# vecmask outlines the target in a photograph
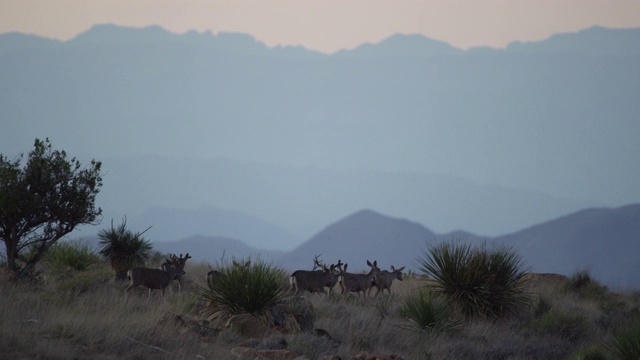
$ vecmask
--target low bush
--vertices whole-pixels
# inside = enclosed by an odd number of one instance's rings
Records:
[[[71,270],[84,271],[101,260],[98,254],[93,250],[89,244],[80,240],[73,241],[69,241],[59,242],[52,246],[47,253],[43,261],[53,273],[62,273]]]
[[[527,271],[521,259],[515,252],[504,246],[498,246],[492,249],[488,249],[485,243],[477,247],[461,242],[443,242],[429,247],[423,257],[419,259],[420,270],[435,281],[433,288],[435,294],[442,297],[451,305],[458,309],[467,318],[479,316],[483,317],[494,318],[517,314],[523,306],[529,304],[530,297],[526,290],[526,284],[521,278]]]
[[[533,320],[529,325],[530,329],[537,335],[550,335],[574,343],[580,339],[585,337],[588,332],[588,326],[586,318],[582,315],[577,313],[570,313],[554,310],[550,310],[541,315],[540,317]]]
[[[284,297],[285,293],[282,287],[283,279],[286,275],[284,271],[259,260],[251,262],[250,259],[239,263],[234,261],[232,265],[223,266],[220,270],[220,274],[214,281],[208,282],[206,286],[199,288],[199,294],[208,305],[204,312],[205,316],[218,316],[221,312],[228,316],[247,313],[260,317],[266,316]]]
[[[576,293],[584,297],[588,297],[595,298],[605,294],[607,290],[606,286],[603,285],[593,278],[588,270],[581,270],[574,273],[565,284],[566,291]]]
[[[635,360],[640,359],[640,323],[636,323],[628,329],[621,331],[615,336],[613,340],[605,345],[606,349],[613,355],[615,359],[628,360],[634,359]]]
[[[448,305],[439,298],[435,297],[431,291],[424,289],[419,289],[409,294],[400,308],[399,312],[401,316],[409,322],[409,327],[422,332],[443,331],[449,331],[457,329],[461,323],[452,319],[452,313]]]

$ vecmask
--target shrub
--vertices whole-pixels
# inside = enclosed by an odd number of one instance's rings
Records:
[[[529,325],[530,329],[539,335],[544,335],[556,337],[574,343],[588,334],[588,324],[587,320],[582,314],[563,312],[556,310],[550,310],[534,320]]]
[[[522,306],[529,303],[530,297],[527,293],[525,284],[522,278],[526,270],[519,256],[507,247],[499,246],[491,250],[487,249],[486,244],[474,248],[469,243],[455,242],[443,242],[438,245],[429,246],[422,259],[418,259],[419,269],[432,278],[435,282],[433,289],[436,295],[442,296],[447,302],[461,311],[465,317],[471,317],[478,316],[496,318],[517,313]]]
[[[124,219],[121,225],[116,228],[111,221],[111,228],[101,230],[98,235],[101,247],[100,254],[108,260],[116,273],[116,280],[125,280],[127,271],[133,267],[144,265],[149,257],[152,247],[151,243],[142,237],[143,233],[134,233],[126,227],[126,219]]]
[[[580,352],[574,356],[569,359],[573,360],[607,360],[606,354],[604,352],[601,348],[595,345],[591,345],[586,349]]]
[[[635,323],[633,326],[615,336],[613,340],[605,345],[605,348],[617,359],[629,360],[634,359],[640,359],[640,323]]]
[[[285,275],[284,271],[269,265],[262,261],[253,261],[248,260],[243,262],[220,268],[220,274],[214,281],[208,282],[206,286],[199,289],[199,293],[208,305],[204,312],[205,316],[217,316],[220,311],[228,315],[234,315],[248,313],[260,317],[266,316],[270,310],[284,298],[285,294],[281,286]]]
[[[60,273],[71,269],[81,271],[87,270],[90,266],[99,262],[100,258],[87,243],[79,240],[56,243],[50,248],[45,257],[44,260],[52,271]]]
[[[459,323],[451,320],[451,312],[449,307],[440,299],[434,296],[432,292],[424,289],[419,289],[409,294],[406,298],[399,311],[401,316],[409,321],[409,327],[423,332],[440,331],[445,331],[452,330],[458,327]]]
[[[566,290],[577,293],[584,297],[598,297],[606,293],[607,288],[594,279],[590,274],[588,270],[581,270],[576,272],[570,277],[568,282],[565,285]]]

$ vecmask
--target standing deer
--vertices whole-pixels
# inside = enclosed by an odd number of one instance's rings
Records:
[[[207,283],[211,284],[221,276],[221,272],[212,268],[211,269],[207,274]]]
[[[363,297],[367,298],[367,291],[373,286],[374,278],[378,271],[381,271],[377,266],[377,260],[372,263],[367,259],[367,265],[370,267],[370,271],[366,274],[360,274],[348,273],[347,270],[348,264],[345,264],[344,268],[341,272],[338,281],[342,288],[342,295],[346,292],[356,292],[359,296],[361,291],[363,293]]]
[[[335,265],[331,265],[328,269],[323,263],[321,271],[311,270],[312,271],[302,270],[296,270],[290,277],[290,285],[296,294],[299,290],[304,290],[310,292],[318,292],[325,293],[325,284],[330,283],[336,278],[335,269]]]
[[[338,274],[335,276],[327,278],[327,282],[323,285],[329,288],[329,293],[333,293],[333,289],[338,281]],[[313,270],[316,271],[323,272],[323,267],[327,267],[319,258],[320,255],[314,255],[314,263]],[[332,269],[339,270],[343,264],[342,264],[341,260],[338,260],[338,263],[329,267]]]
[[[125,302],[126,300],[128,291],[141,285],[149,289],[149,300],[151,295],[151,291],[154,289],[159,289],[162,291],[162,295],[164,296],[166,287],[179,276],[186,273],[182,270],[175,266],[165,266],[165,270],[142,267],[137,267],[130,269],[127,273],[127,277],[131,280],[131,284],[125,289]]]
[[[402,273],[405,267],[404,266],[398,269],[395,269],[394,266],[390,266],[391,271],[384,270],[378,271],[374,278],[374,279],[377,290],[376,296],[377,296],[386,289],[390,295],[390,288],[393,280],[397,279],[401,281],[403,280]],[[373,288],[372,286],[369,290],[369,294]]]
[[[182,270],[182,274],[177,275],[175,279],[178,283],[179,290],[179,294],[181,294],[182,276],[185,274],[184,269],[187,260],[191,258],[188,252],[183,259],[182,253],[178,258],[175,254],[170,254],[170,260],[166,259],[165,263],[161,264],[161,269],[166,271],[168,267],[174,267],[178,269]]]

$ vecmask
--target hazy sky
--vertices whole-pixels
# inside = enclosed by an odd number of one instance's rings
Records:
[[[174,32],[181,33],[191,30],[219,32],[238,32],[250,34],[269,46],[282,45],[302,45],[307,48],[327,52],[354,47],[365,42],[377,42],[395,33],[419,33],[433,39],[445,41],[459,48],[478,46],[502,47],[513,41],[539,41],[559,32],[573,32],[595,25],[621,28],[640,27],[640,0],[388,0],[126,0],[0,0],[0,33],[15,31],[66,40],[96,24],[111,23],[126,26],[140,27],[155,24]]]

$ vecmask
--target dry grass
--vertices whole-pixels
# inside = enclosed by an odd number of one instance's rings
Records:
[[[248,346],[258,349],[274,349],[285,348],[312,359],[334,353],[349,360],[359,351],[401,355],[408,359],[581,359],[610,342],[616,329],[628,327],[640,320],[640,297],[637,292],[614,293],[606,290],[603,294],[573,292],[560,285],[537,284],[532,290],[536,295],[529,309],[516,317],[497,321],[475,320],[465,323],[459,331],[451,333],[423,333],[408,328],[406,320],[400,317],[399,309],[407,295],[416,289],[429,285],[428,280],[412,279],[393,283],[391,295],[373,296],[365,300],[353,294],[339,295],[305,294],[315,312],[314,328],[324,330],[328,336],[319,336],[315,333],[282,333],[272,330],[260,339],[247,339],[228,329],[214,330],[198,318],[198,310],[202,308],[195,285],[202,285],[209,269],[205,264],[187,264],[182,294],[178,295],[176,286],[169,290],[164,299],[156,289],[148,302],[146,289],[141,289],[125,303],[124,294],[125,283],[114,283],[112,272],[105,263],[87,271],[47,276],[43,283],[12,284],[0,278],[0,357],[15,359],[45,358],[50,359],[148,359],[237,359],[231,353],[231,347]]]

